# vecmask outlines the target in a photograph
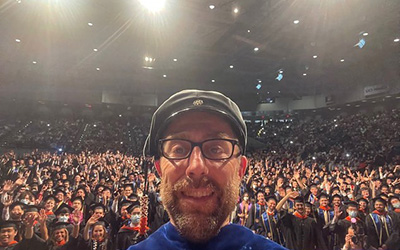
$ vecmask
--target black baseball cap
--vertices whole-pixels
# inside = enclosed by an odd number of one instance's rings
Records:
[[[189,90],[183,90],[173,95],[169,98],[157,109],[153,115],[150,128],[150,131],[144,147],[144,153],[159,157],[158,142],[163,133],[173,119],[179,115],[191,111],[203,111],[215,113],[226,119],[230,124],[233,130],[238,137],[240,146],[243,155],[245,152],[247,141],[247,129],[239,108],[235,102],[221,93],[214,91],[208,91],[191,89]]]

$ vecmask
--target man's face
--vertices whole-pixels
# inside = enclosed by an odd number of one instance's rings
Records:
[[[77,210],[81,210],[82,209],[82,205],[81,201],[77,200],[74,200],[72,204],[72,207]]]
[[[334,197],[332,201],[332,204],[335,206],[340,206],[341,204],[341,199],[338,197]]]
[[[325,197],[321,197],[320,201],[320,205],[324,207],[326,207],[328,204],[328,199]]]
[[[276,201],[272,199],[269,199],[267,204],[268,206],[268,210],[273,211],[275,210],[276,205]]]
[[[305,215],[309,216],[310,215],[312,211],[310,206],[305,206]]]
[[[361,209],[363,210],[367,208],[367,203],[365,201],[361,201],[359,202],[360,208]]]
[[[56,230],[54,232],[55,241],[57,242],[60,242],[64,240],[66,240],[66,229],[64,228]]]
[[[94,215],[100,218],[104,217],[105,214],[103,209],[101,208],[96,209],[94,211]]]
[[[19,206],[15,206],[10,212],[10,216],[12,220],[21,220],[22,217],[24,213],[24,211],[21,207],[21,206],[17,205]]]
[[[385,207],[384,203],[383,203],[380,201],[376,201],[374,206],[377,211],[382,212],[384,211]]]
[[[304,204],[300,202],[296,202],[294,206],[295,210],[301,214],[303,214],[304,210]]]
[[[385,186],[381,188],[381,192],[387,194],[389,193],[389,191],[388,187]]]
[[[257,201],[261,203],[263,203],[265,200],[264,194],[260,192],[260,193],[257,194]]]
[[[130,206],[128,205],[124,205],[126,206],[122,206],[121,209],[121,215],[122,217],[126,217],[128,213],[127,208]]]
[[[83,198],[85,197],[85,193],[82,189],[78,189],[80,190],[77,190],[77,194],[76,195],[80,197],[84,197]]]
[[[317,195],[318,191],[319,190],[315,187],[311,187],[310,190],[310,191],[315,197]]]
[[[362,191],[362,196],[365,198],[369,197],[369,190],[365,189]]]
[[[126,188],[125,186],[124,192],[125,196],[130,196],[132,193],[133,192],[132,187],[128,186]]]
[[[181,160],[169,160],[163,157],[155,164],[162,178],[161,189],[161,197],[172,222],[183,236],[190,241],[197,242],[205,242],[216,235],[223,224],[227,222],[228,216],[234,208],[239,192],[239,185],[246,169],[247,161],[245,157],[234,157],[241,151],[235,145],[233,155],[230,159],[217,161],[207,159],[203,156],[199,147],[194,148],[189,158]],[[203,112],[191,112],[176,118],[168,127],[163,138],[184,139],[194,142],[201,142],[208,139],[221,138],[236,139],[231,127],[226,121],[215,115]]]
[[[392,198],[390,201],[392,206],[395,204],[399,203],[400,201],[400,200],[396,198]]]
[[[0,244],[4,246],[8,245],[10,243],[15,240],[15,236],[17,235],[17,232],[14,227],[5,227],[7,228],[2,228],[0,231]]]
[[[64,201],[64,194],[60,192],[56,194],[56,198],[60,201]]]

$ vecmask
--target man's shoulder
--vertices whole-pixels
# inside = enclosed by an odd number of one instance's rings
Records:
[[[244,236],[247,240],[247,242],[239,248],[237,249],[261,249],[259,250],[265,249],[280,250],[287,249],[280,245],[264,237],[254,233],[252,231],[245,227],[239,225],[233,224],[230,225],[232,231],[235,232],[235,235],[240,235]]]
[[[167,246],[168,244],[166,236],[166,232],[168,229],[168,225],[169,223],[162,225],[157,231],[156,231],[152,234],[146,239],[142,241],[137,244],[131,246],[126,250],[146,249],[171,249]]]
[[[285,248],[272,241],[254,233],[246,227],[234,224],[230,224],[222,229],[219,235],[204,246],[204,249],[235,249],[239,250],[250,249],[261,249],[284,250]],[[181,242],[169,239],[166,235],[168,230],[172,230],[167,223],[145,240],[135,245],[131,246],[128,250],[146,249],[182,249],[188,246],[185,242]]]

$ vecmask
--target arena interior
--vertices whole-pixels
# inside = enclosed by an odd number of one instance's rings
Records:
[[[255,233],[292,250],[380,249],[385,250],[400,249],[400,1],[393,0],[36,0],[0,0],[0,191],[1,195],[0,250],[23,249],[58,249],[125,250],[149,237],[170,220],[160,195],[161,177],[154,166],[152,157],[143,153],[143,147],[148,134],[153,113],[169,96],[183,89],[217,90],[232,99],[240,108],[248,131],[246,154],[249,161],[247,170],[240,184],[238,200],[228,222],[246,227]],[[297,224],[287,219],[300,211],[303,223]],[[304,212],[296,205],[300,199]]]

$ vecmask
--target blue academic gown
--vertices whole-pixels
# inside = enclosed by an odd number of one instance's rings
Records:
[[[135,245],[131,246],[128,250],[146,249],[157,250],[157,249],[170,250],[182,249],[189,250],[254,250],[258,249],[279,250],[284,250],[285,248],[259,235],[255,234],[250,230],[242,226],[234,224],[230,224],[222,228],[217,236],[213,238],[208,242],[204,244],[196,244],[188,241],[182,237],[174,226],[169,222],[161,227],[154,233],[150,235],[147,239]]]

